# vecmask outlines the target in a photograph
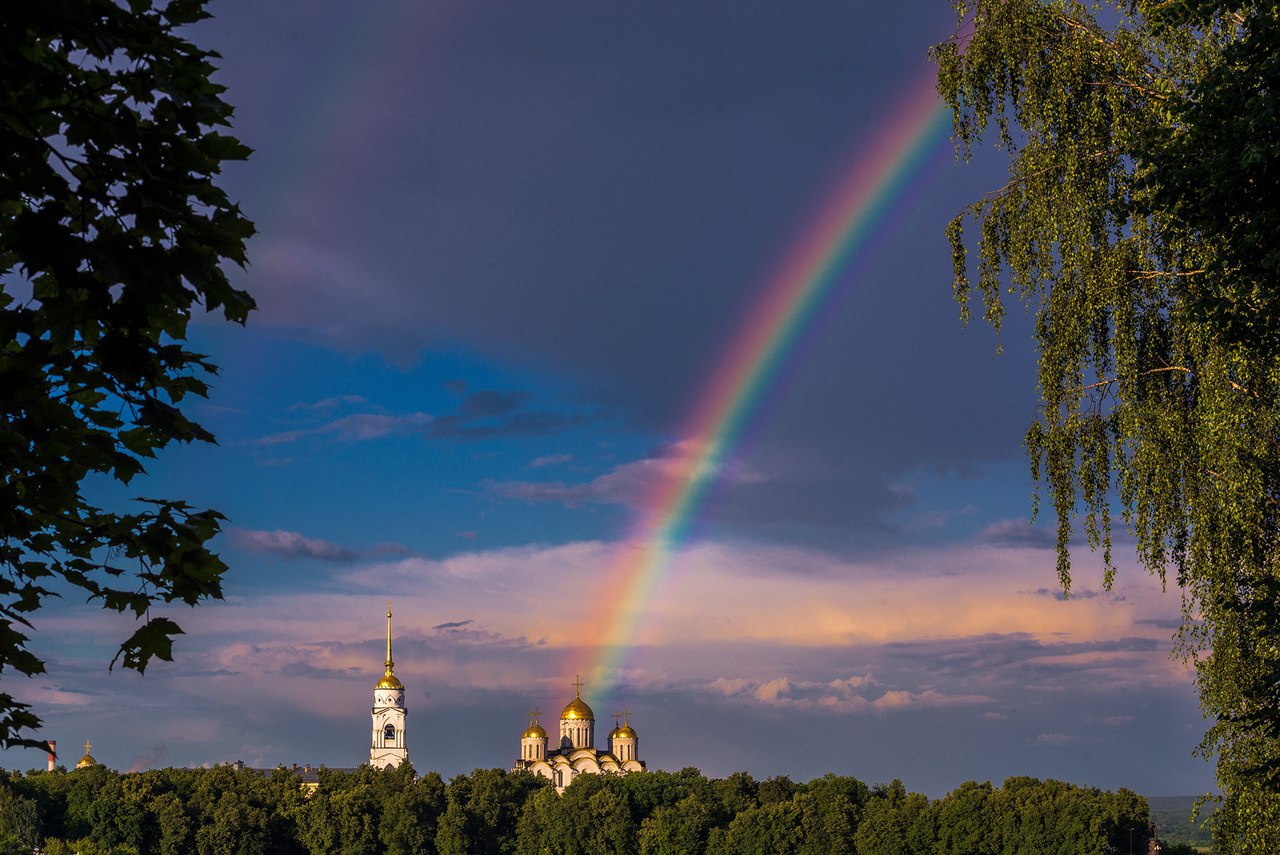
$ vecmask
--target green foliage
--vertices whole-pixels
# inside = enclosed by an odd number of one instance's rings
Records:
[[[1175,649],[1195,664],[1202,709],[1214,721],[1201,750],[1218,756],[1218,781],[1227,794],[1219,845],[1225,853],[1274,851],[1280,832],[1259,828],[1270,844],[1243,843],[1250,819],[1230,820],[1236,790],[1280,797],[1280,329],[1280,259],[1276,83],[1280,83],[1280,9],[1275,3],[1156,0],[1085,4],[1068,0],[980,0],[956,3],[962,25],[956,36],[932,51],[939,66],[939,90],[953,111],[957,141],[965,155],[991,131],[1010,158],[1010,181],[977,201],[947,228],[955,263],[955,293],[966,319],[974,300],[998,331],[1010,299],[1034,312],[1042,410],[1025,437],[1034,475],[1047,492],[1057,520],[1058,573],[1065,592],[1071,587],[1069,542],[1080,517],[1089,546],[1103,553],[1106,587],[1113,581],[1112,505],[1116,498],[1144,566],[1163,580],[1172,568],[1186,616]],[[969,263],[965,223],[977,224],[976,264]]]
[[[127,485],[161,449],[173,442],[212,441],[212,436],[179,409],[187,396],[206,394],[204,376],[215,371],[206,358],[183,347],[190,315],[198,306],[242,323],[254,304],[248,295],[231,287],[222,263],[245,264],[244,243],[254,228],[214,182],[224,161],[246,158],[248,149],[217,129],[228,125],[232,112],[210,79],[215,55],[191,45],[178,31],[206,16],[202,1],[45,0],[6,4],[0,20],[0,668],[31,676],[44,671],[44,662],[27,646],[30,617],[48,598],[75,592],[142,621],[115,656],[125,667],[143,671],[153,657],[169,660],[177,623],[151,613],[152,605],[220,598],[224,565],[205,545],[218,532],[220,515],[176,500],[145,498],[130,510],[100,508],[82,493],[86,479],[104,476]],[[0,693],[0,747],[43,745],[20,734],[40,724],[28,706]]]
[[[933,817],[928,815],[928,799],[920,794],[908,794],[901,781],[895,780],[887,786],[879,789],[865,806],[863,818],[856,831],[855,842],[858,855],[912,855],[926,850],[934,837]]]
[[[433,772],[419,778],[407,764],[389,772],[364,766],[352,772],[322,770],[318,790],[304,798],[298,777],[283,768],[270,774],[227,767],[159,770],[121,775],[99,767],[64,773],[0,774],[0,849],[42,841],[46,852],[161,853],[340,853],[379,852],[429,855],[436,852],[513,853],[520,855],[680,855],[703,852],[814,855],[932,855],[939,853],[1110,853],[1127,851],[1129,829],[1134,830],[1135,852],[1146,849],[1147,802],[1124,790],[1114,793],[1027,778],[1009,779],[1002,789],[970,782],[932,805],[922,794],[908,793],[899,781],[871,790],[855,778],[830,775],[805,783],[770,787],[791,796],[763,801],[756,796],[760,785],[743,772],[712,782],[693,769],[628,775],[582,775],[559,795],[548,782],[525,773],[481,769],[445,783]],[[983,848],[1002,840],[1004,849]]]
[[[468,853],[494,855],[517,852],[517,823],[527,800],[536,792],[551,786],[545,779],[537,778],[526,772],[508,773],[498,769],[476,769],[470,776],[460,775],[451,780],[446,790],[446,807],[438,822],[435,843],[439,855],[464,855]]]

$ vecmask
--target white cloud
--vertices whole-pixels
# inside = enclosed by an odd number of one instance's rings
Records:
[[[557,502],[572,507],[587,503],[624,505],[641,510],[652,510],[649,505],[653,497],[675,484],[715,475],[720,484],[741,484],[759,482],[759,476],[733,464],[714,465],[704,457],[705,445],[690,440],[669,445],[655,455],[621,464],[589,481],[576,483],[528,481],[511,481],[491,482],[487,488],[499,497],[534,502]]]
[[[346,442],[366,441],[393,435],[420,432],[434,420],[434,416],[420,412],[399,415],[374,413],[353,414],[336,419],[316,427],[279,432],[259,438],[256,443],[260,445],[274,445],[285,444],[311,437],[320,437]]]
[[[229,531],[232,545],[246,551],[277,555],[287,558],[308,558],[331,562],[351,562],[358,557],[357,553],[343,546],[320,539],[309,538],[297,532],[281,530],[264,531],[234,528]]]

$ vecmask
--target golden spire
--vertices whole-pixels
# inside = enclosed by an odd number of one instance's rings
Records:
[[[376,684],[375,689],[403,689],[403,686],[393,673],[394,662],[392,656],[392,615],[391,602],[388,600],[387,611],[387,631],[385,673],[382,679]]]
[[[392,675],[394,662],[392,656],[392,616],[391,601],[388,601],[387,608],[387,636],[386,659],[386,675]]]

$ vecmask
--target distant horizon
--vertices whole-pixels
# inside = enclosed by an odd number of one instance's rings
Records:
[[[1118,787],[1114,788],[1098,787],[1087,782],[1023,775],[1011,775],[999,781],[973,778],[961,782],[973,781],[1000,786],[1010,778],[1027,777],[1043,781],[1056,780],[1078,787],[1093,787],[1100,790],[1113,792],[1119,789],[1130,789],[1149,801],[1195,801],[1206,796],[1212,797],[1221,794],[1216,792],[1191,794],[1149,794],[1129,788]],[[292,772],[305,770],[316,771],[322,770],[349,773],[369,765],[367,761],[355,766],[330,766],[326,764],[285,763],[269,766],[252,766],[246,763],[242,764],[242,768],[257,772],[268,772],[281,771]],[[123,771],[106,766],[108,770],[118,774],[139,774],[149,771],[167,769],[209,769],[221,767],[235,767],[240,761],[233,760],[195,765],[166,765],[131,771]],[[508,767],[478,767],[446,776],[433,769],[418,769],[411,757],[408,762],[419,776],[430,773],[438,774],[445,782],[458,775],[467,775],[479,769],[494,769],[509,773],[516,771]],[[805,784],[828,775],[854,778],[872,788],[888,784],[895,779],[874,782],[863,780],[858,776],[845,773],[829,772],[804,779],[788,778],[798,784]],[[738,773],[746,773],[758,782],[772,778],[788,777],[783,775],[763,777],[755,776],[748,770],[743,769],[723,775],[704,776],[711,780],[722,780]],[[13,772],[25,774],[49,771],[44,768],[25,768],[7,767],[0,763],[0,772]],[[59,762],[57,771],[68,774],[75,771],[74,763],[65,766]],[[911,787],[902,781],[908,792],[921,792],[933,801],[942,796],[933,796]],[[682,769],[663,769],[651,768],[642,774],[653,772],[676,773]]]

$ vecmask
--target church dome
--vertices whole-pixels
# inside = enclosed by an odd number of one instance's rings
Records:
[[[561,716],[561,720],[583,720],[594,721],[594,714],[590,707],[578,696],[563,709]]]
[[[100,765],[96,759],[94,759],[89,752],[90,744],[87,740],[85,746],[86,751],[83,757],[76,763],[75,768],[80,769],[88,767]]]
[[[536,738],[543,739],[547,738],[547,733],[539,724],[533,723],[522,733],[522,739]]]
[[[637,739],[636,731],[630,727],[629,724],[625,724],[616,728],[610,733],[609,738],[612,739],[626,738],[631,739]]]
[[[395,675],[389,671],[376,683],[375,689],[389,689],[400,690],[404,688],[402,684]]]

